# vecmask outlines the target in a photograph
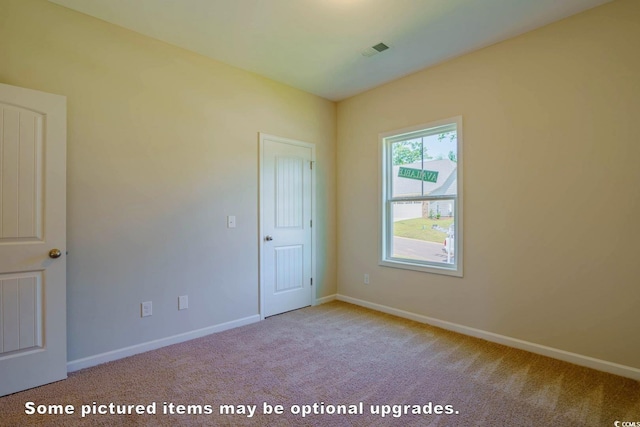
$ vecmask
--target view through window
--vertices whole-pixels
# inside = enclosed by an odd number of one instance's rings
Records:
[[[459,157],[461,144],[460,125],[460,118],[425,126],[417,130],[397,131],[382,137],[383,157],[383,239],[381,264],[449,274],[461,275],[460,253],[461,249],[461,226]]]

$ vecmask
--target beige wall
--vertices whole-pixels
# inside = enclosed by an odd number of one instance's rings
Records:
[[[640,369],[640,263],[638,259],[640,236],[640,144],[638,123],[640,114],[640,1],[619,0],[543,28],[412,75],[341,102],[338,106],[338,288],[340,294],[526,341]],[[464,187],[465,277],[458,278],[378,267],[378,133],[459,115],[464,116]],[[370,274],[371,285],[363,285],[364,273]]]
[[[318,297],[336,293],[335,226],[335,104],[247,72],[219,63],[41,0],[0,0],[0,82],[68,96],[68,314],[69,360],[73,360],[258,314],[258,131],[317,144],[318,252],[317,273]],[[154,315],[141,320],[139,303],[152,299]],[[190,310],[177,312],[177,296],[185,293],[190,296]],[[226,218],[230,213],[237,216],[237,229],[226,229]]]
[[[0,0],[0,82],[66,95],[68,99],[68,281],[69,359],[73,360],[249,316],[258,313],[258,186],[257,132],[264,132],[318,144],[318,297],[340,294],[579,354],[639,368],[640,336],[637,332],[640,270],[636,256],[640,233],[640,153],[636,125],[640,112],[640,2],[621,0],[402,79],[339,103],[337,120],[333,103],[57,6],[44,0]],[[378,133],[462,114],[465,140],[465,275],[463,279],[378,267]],[[155,315],[142,321],[139,316],[139,302],[152,299]],[[191,307],[185,312],[176,311],[176,296],[188,293]],[[226,229],[225,216],[236,214],[238,229]],[[338,243],[336,239],[336,175],[338,182]],[[371,285],[363,285],[363,273],[371,274]],[[339,258],[336,289],[336,247]]]

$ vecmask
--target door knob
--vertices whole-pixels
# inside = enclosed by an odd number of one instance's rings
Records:
[[[273,239],[274,238],[270,235],[267,235],[265,238],[266,241],[272,241]]]
[[[55,259],[60,257],[62,253],[61,252],[59,249],[53,249],[49,251],[49,257]]]

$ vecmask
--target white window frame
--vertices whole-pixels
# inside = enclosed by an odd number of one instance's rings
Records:
[[[380,256],[379,265],[383,266],[452,276],[463,277],[463,152],[463,137],[462,116],[450,118],[379,134],[381,178],[379,184],[380,204],[380,231],[379,248]],[[451,264],[412,260],[405,258],[395,258],[391,256],[391,246],[393,227],[391,207],[393,202],[401,201],[436,200],[436,197],[423,196],[419,197],[391,197],[392,191],[393,167],[391,153],[391,145],[402,137],[412,138],[414,134],[418,136],[438,133],[437,128],[445,129],[453,125],[456,127],[457,145],[457,165],[456,169],[457,179],[457,195],[455,199],[454,217],[455,231],[455,263]],[[452,199],[448,195],[446,199]]]

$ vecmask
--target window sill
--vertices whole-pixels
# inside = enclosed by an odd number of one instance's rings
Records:
[[[442,266],[417,264],[406,261],[398,260],[382,260],[378,262],[380,266],[423,272],[427,273],[445,275],[457,277],[463,277],[462,267],[453,265],[450,268],[445,265]]]

